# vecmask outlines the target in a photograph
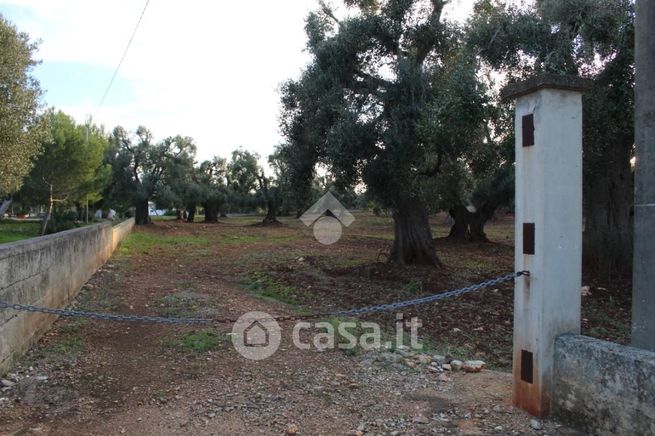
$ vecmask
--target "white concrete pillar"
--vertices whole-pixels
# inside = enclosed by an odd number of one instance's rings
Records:
[[[515,99],[516,166],[515,271],[529,270],[530,277],[519,277],[516,282],[514,303],[513,398],[514,404],[536,416],[547,416],[550,408],[552,370],[555,338],[562,333],[580,332],[582,239],[582,91],[588,83],[577,78],[547,75],[510,85],[503,92],[503,99]]]

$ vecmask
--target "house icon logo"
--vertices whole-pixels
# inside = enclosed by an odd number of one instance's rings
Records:
[[[269,345],[270,341],[270,335],[267,328],[258,320],[254,320],[244,331],[243,339],[244,341],[244,345],[248,347],[265,347]]]
[[[268,358],[276,352],[281,342],[281,329],[279,325],[272,316],[267,313],[258,311],[253,311],[244,314],[234,323],[230,337],[235,348],[244,358],[255,360],[262,360]]]
[[[328,192],[309,208],[299,219],[308,227],[313,225],[313,232],[316,239],[319,243],[326,245],[331,245],[337,242],[340,238],[342,234],[342,225],[347,227],[351,225],[355,220],[354,216],[336,199],[332,193]],[[325,215],[329,212],[331,216]]]

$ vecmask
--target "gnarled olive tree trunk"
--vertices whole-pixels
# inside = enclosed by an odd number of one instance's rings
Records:
[[[186,221],[189,223],[193,223],[195,219],[196,209],[196,205],[194,204],[190,205],[188,205],[186,211],[187,209],[187,217]]]
[[[469,213],[467,209],[463,205],[459,204],[450,208],[449,213],[454,222],[449,233],[448,238],[465,241],[467,239],[469,231]]]
[[[629,164],[631,146],[624,142],[608,150],[608,155],[605,164],[604,171],[597,171],[592,174],[586,174],[584,190],[584,206],[585,226],[583,236],[583,249],[585,264],[606,278],[614,274],[622,274],[631,271],[632,263],[633,229],[632,205],[634,200],[633,195],[633,175]]]
[[[389,261],[402,265],[410,264],[436,266],[441,264],[437,256],[435,243],[432,235],[427,212],[424,206],[420,200],[416,198],[398,201],[397,206],[393,208],[394,232],[394,239]]]
[[[485,225],[493,216],[497,207],[489,203],[485,203],[474,212],[470,212],[467,208],[462,205],[457,205],[452,207],[449,212],[454,222],[448,237],[452,239],[465,241],[478,242],[489,242],[484,229]]]
[[[149,203],[147,198],[143,200],[137,200],[135,207],[135,223],[138,225],[146,225],[152,223],[149,214]]]
[[[262,225],[266,225],[281,224],[277,219],[277,203],[273,200],[269,199],[267,202],[267,213],[262,222]]]
[[[204,210],[205,222],[218,222],[219,212],[219,206],[218,202],[212,201],[206,201],[203,206]]]

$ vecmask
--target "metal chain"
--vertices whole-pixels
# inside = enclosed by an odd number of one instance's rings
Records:
[[[352,316],[397,310],[407,307],[419,305],[456,297],[506,282],[521,276],[529,276],[529,271],[520,271],[461,288],[410,300],[351,309],[301,315],[274,316],[270,319],[279,322],[312,319]],[[239,322],[247,322],[252,323],[256,319],[226,318],[177,318],[119,314],[63,309],[47,308],[33,305],[17,304],[0,301],[0,309],[10,309],[23,312],[40,313],[71,317],[85,318],[109,321],[166,324],[199,325],[222,324],[231,324]],[[257,319],[257,321],[268,321],[268,319]]]

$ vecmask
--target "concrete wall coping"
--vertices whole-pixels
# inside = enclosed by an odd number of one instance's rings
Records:
[[[77,233],[89,232],[104,227],[110,227],[110,222],[104,222],[95,224],[59,232],[47,235],[12,242],[0,245],[0,261],[7,257],[6,253],[13,255],[27,251],[37,249],[42,246],[48,245],[58,240],[68,239],[66,238]]]
[[[113,226],[110,221],[105,221],[95,224],[67,230],[51,234],[12,242],[3,244],[0,244],[0,260],[7,258],[6,252],[11,252],[10,255],[14,255],[26,251],[37,249],[41,246],[50,244],[54,241],[68,238],[71,235],[78,233],[86,232],[101,228],[106,228],[111,227],[116,229],[122,227],[131,225],[132,217]]]
[[[589,79],[585,79],[575,76],[554,74],[550,73],[545,73],[529,78],[525,80],[508,84],[500,92],[501,99],[505,101],[515,99],[521,96],[535,92],[541,89],[555,89],[582,92],[592,89],[594,85],[593,81]]]
[[[571,345],[601,350],[606,353],[610,353],[619,355],[625,358],[647,362],[655,364],[655,352],[648,350],[620,344],[606,341],[582,335],[573,334],[567,333],[569,334],[560,335],[556,340],[560,342],[566,342]]]

